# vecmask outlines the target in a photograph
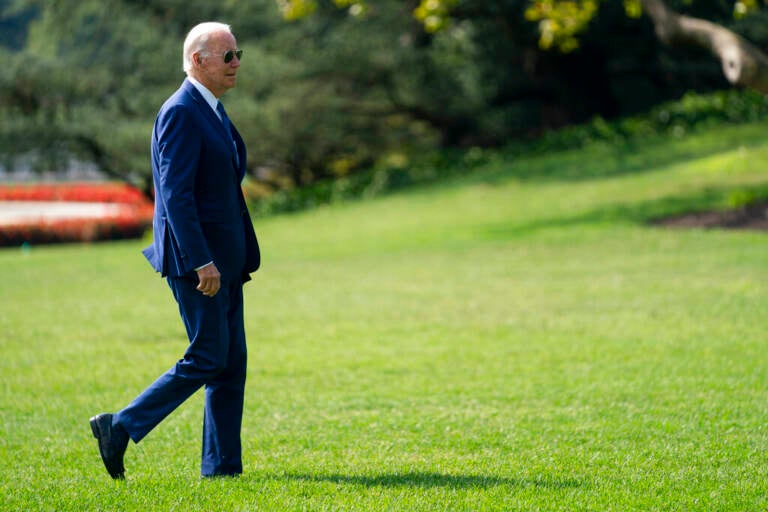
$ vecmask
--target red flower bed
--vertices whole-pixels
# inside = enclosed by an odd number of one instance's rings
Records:
[[[148,202],[144,195],[136,188],[123,183],[54,183],[50,184],[12,185],[0,185],[0,201],[52,201],[139,204]]]
[[[66,202],[83,203],[108,203],[117,207],[100,217],[74,217],[47,219],[41,214],[39,218],[9,223],[0,222],[0,246],[16,246],[26,244],[74,242],[87,242],[101,240],[111,240],[140,237],[152,225],[153,205],[138,189],[125,184],[115,183],[62,183],[58,184],[14,185],[0,185],[0,200],[5,202],[16,201]]]

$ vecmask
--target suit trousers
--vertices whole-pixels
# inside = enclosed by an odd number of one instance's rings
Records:
[[[240,435],[242,419],[247,357],[244,327],[242,281],[222,281],[220,291],[213,297],[208,297],[196,290],[197,281],[196,277],[168,277],[167,281],[179,306],[180,313],[188,335],[190,343],[182,359],[154,382],[124,409],[115,414],[113,422],[120,425],[126,430],[133,441],[137,443],[199,388],[205,386],[205,409],[204,413],[201,472],[203,476],[242,474],[241,445]]]

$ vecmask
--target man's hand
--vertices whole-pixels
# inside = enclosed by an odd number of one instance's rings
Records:
[[[215,264],[212,263],[198,270],[197,271],[199,282],[197,289],[206,296],[212,297],[220,290],[220,274]]]

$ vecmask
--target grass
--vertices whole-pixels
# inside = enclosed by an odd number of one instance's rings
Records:
[[[593,145],[582,150],[511,161],[496,160],[459,179],[367,202],[351,203],[257,221],[265,263],[246,288],[249,371],[244,424],[245,472],[241,479],[205,481],[198,476],[203,395],[197,394],[126,455],[127,482],[113,483],[103,469],[87,421],[93,413],[121,408],[181,355],[186,339],[168,288],[141,258],[139,242],[0,250],[0,372],[0,509],[5,510],[369,510],[752,510],[768,508],[768,385],[765,316],[768,305],[768,238],[760,232],[673,231],[647,226],[647,219],[693,208],[726,207],[733,192],[765,187],[768,155],[766,124],[725,128],[634,148]]]

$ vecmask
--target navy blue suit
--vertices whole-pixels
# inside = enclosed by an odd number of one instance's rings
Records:
[[[181,87],[164,103],[155,122],[152,138],[152,164],[155,189],[155,202],[153,243],[143,251],[153,268],[165,276],[177,302],[190,342],[183,358],[152,384],[129,405],[114,416],[114,422],[122,426],[134,442],[138,442],[177,407],[203,385],[207,389],[203,433],[202,474],[206,476],[238,474],[242,472],[240,433],[243,407],[247,354],[244,329],[242,285],[260,265],[259,247],[240,186],[246,167],[246,150],[241,136],[232,124],[230,133],[201,95],[189,81],[185,80]],[[221,275],[221,288],[215,296],[209,298],[196,289],[198,282],[195,269],[213,261]]]

